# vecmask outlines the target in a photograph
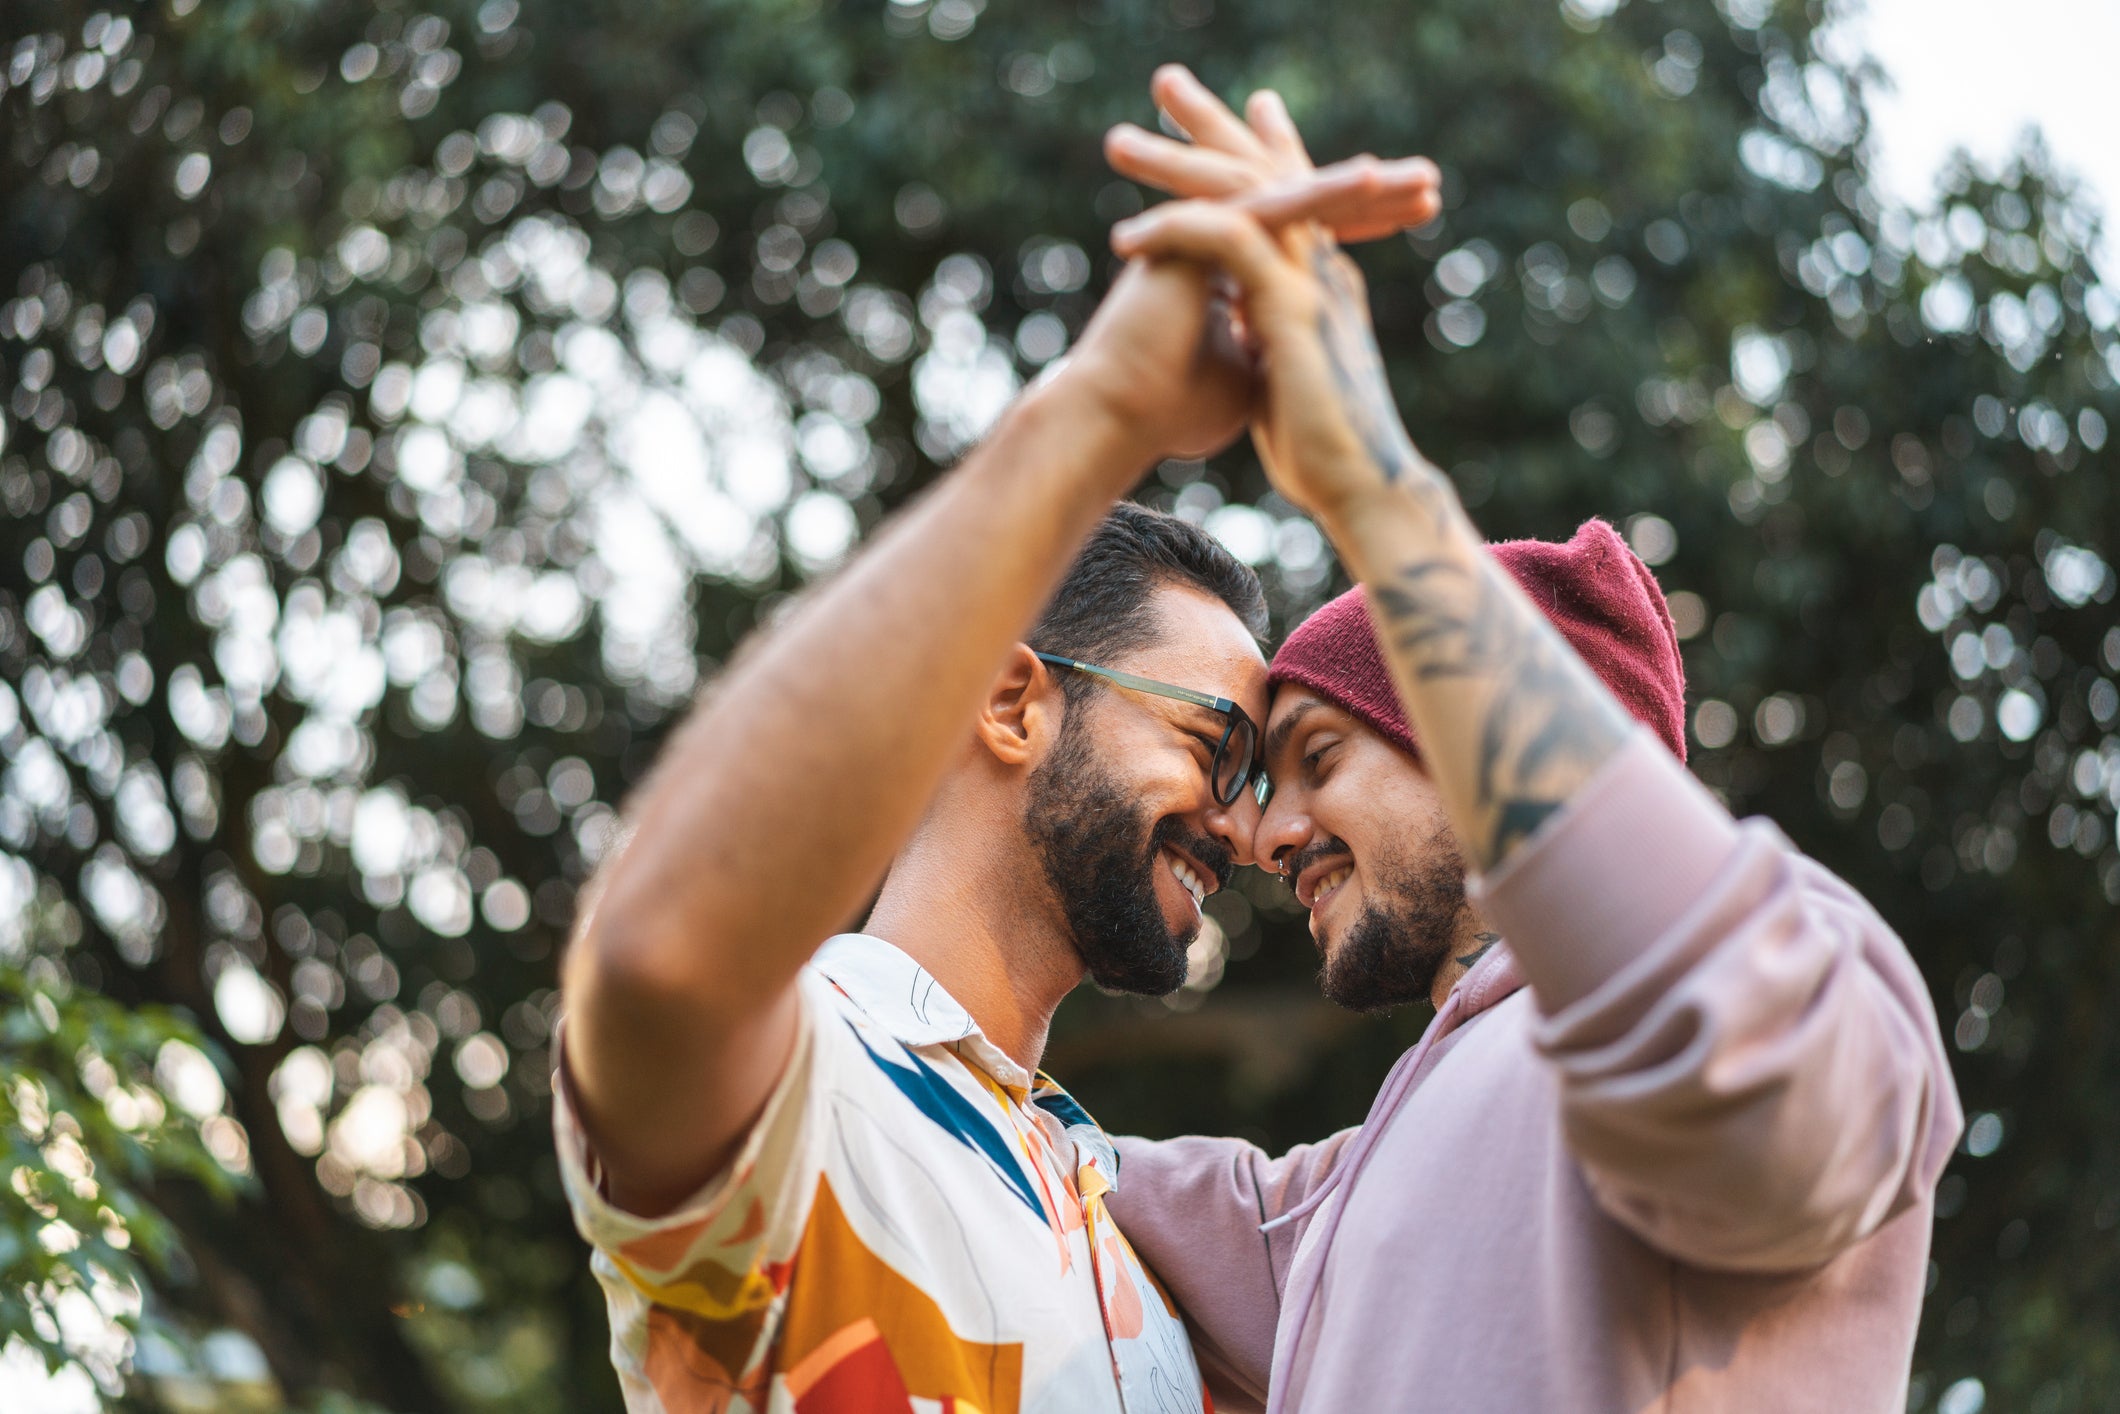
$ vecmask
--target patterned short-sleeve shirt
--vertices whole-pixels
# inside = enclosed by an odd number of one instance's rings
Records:
[[[1106,1212],[1104,1199],[1119,1177],[1112,1144],[1066,1092],[1000,1053],[929,973],[888,942],[856,933],[831,939],[800,977],[801,1035],[786,1073],[726,1172],[668,1215],[643,1219],[612,1206],[563,1084],[555,1087],[555,1128],[567,1194],[610,1308],[613,1360],[632,1414],[777,1411],[793,1414],[1104,1414],[1204,1414],[1211,1409],[1181,1321]]]

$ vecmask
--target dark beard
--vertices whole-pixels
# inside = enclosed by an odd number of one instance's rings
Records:
[[[1320,977],[1321,992],[1335,1005],[1361,1012],[1377,1012],[1429,998],[1436,976],[1449,956],[1469,907],[1464,886],[1465,866],[1456,849],[1445,840],[1441,851],[1429,850],[1426,861],[1419,867],[1401,858],[1378,859],[1365,872],[1365,906],[1337,948],[1327,949]],[[1312,857],[1348,853],[1344,845],[1334,839]]]
[[[1190,836],[1179,818],[1167,817],[1153,826],[1104,767],[1091,746],[1080,706],[1067,711],[1054,752],[1032,773],[1027,794],[1025,832],[1036,846],[1046,878],[1059,902],[1073,944],[1091,979],[1107,989],[1150,995],[1168,994],[1183,984],[1187,970],[1186,948],[1197,928],[1181,936],[1173,932],[1157,896],[1155,874],[1164,845],[1180,846],[1225,885],[1232,870],[1229,851],[1214,839]]]

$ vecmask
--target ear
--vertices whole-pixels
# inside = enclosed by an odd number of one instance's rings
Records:
[[[1064,700],[1054,673],[1026,644],[1017,643],[990,684],[974,727],[976,741],[1005,766],[1020,767],[1032,764],[1048,750],[1059,729]]]

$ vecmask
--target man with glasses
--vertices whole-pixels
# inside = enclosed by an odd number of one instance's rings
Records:
[[[1108,1217],[1118,1166],[1104,1134],[1037,1066],[1053,1008],[1086,975],[1108,987],[1158,994],[1179,986],[1203,901],[1247,854],[1258,805],[1249,793],[1265,692],[1264,605],[1253,574],[1195,526],[1112,500],[1159,459],[1218,447],[1242,428],[1253,385],[1200,271],[1172,261],[1128,268],[1063,366],[1026,391],[976,450],[842,572],[745,648],[676,733],[628,809],[630,839],[590,888],[564,971],[568,1007],[554,1118],[565,1183],[611,1309],[614,1359],[630,1409],[1188,1411],[1204,1402],[1183,1326]],[[1410,223],[1434,214],[1433,168],[1393,195]],[[1346,190],[1320,184],[1321,210],[1343,210]]]

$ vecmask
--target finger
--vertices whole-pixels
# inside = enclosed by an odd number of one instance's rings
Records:
[[[1281,96],[1272,89],[1263,89],[1253,93],[1247,102],[1246,112],[1249,125],[1277,160],[1277,165],[1284,171],[1311,171],[1315,166]]]
[[[1432,192],[1403,194],[1386,199],[1327,193],[1288,198],[1288,203],[1244,204],[1244,208],[1262,223],[1275,228],[1301,221],[1326,226],[1338,242],[1352,244],[1381,238],[1428,225],[1440,211],[1440,198]]]
[[[1354,223],[1334,228],[1334,235],[1337,241],[1346,246],[1384,239],[1408,231],[1417,230],[1429,224],[1440,211],[1440,203],[1436,202],[1429,205],[1375,224]]]
[[[1440,210],[1439,174],[1433,163],[1421,157],[1385,162],[1366,156],[1330,165],[1305,179],[1275,183],[1238,197],[1235,204],[1262,224],[1275,227],[1302,219],[1330,226],[1342,240],[1368,239],[1427,224]]]
[[[1409,208],[1427,198],[1439,195],[1440,177],[1433,163],[1422,157],[1384,161],[1365,155],[1335,163],[1304,177],[1277,181],[1246,194],[1241,201],[1257,219],[1291,220],[1326,208],[1345,213],[1359,212],[1366,204],[1382,208]]]
[[[1152,80],[1151,92],[1160,109],[1176,122],[1197,144],[1260,163],[1269,164],[1270,155],[1258,136],[1185,66],[1170,63],[1159,67]]]
[[[1180,197],[1221,197],[1255,189],[1270,174],[1270,170],[1209,148],[1178,142],[1125,123],[1107,132],[1104,149],[1109,165],[1122,176]]]
[[[1119,224],[1112,232],[1114,251],[1127,258],[1182,259],[1220,270],[1237,283],[1254,324],[1269,319],[1272,311],[1286,312],[1289,302],[1305,285],[1305,275],[1259,223],[1227,204],[1205,201],[1179,201],[1165,204]]]

